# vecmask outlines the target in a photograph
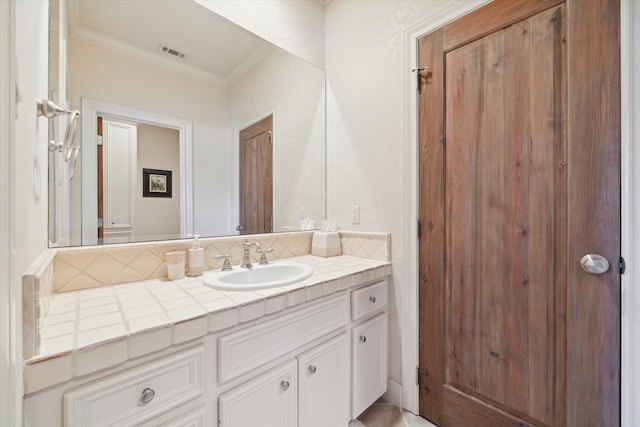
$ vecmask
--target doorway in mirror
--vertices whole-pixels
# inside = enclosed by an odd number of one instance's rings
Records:
[[[241,130],[239,134],[239,145],[240,163],[239,167],[240,183],[240,223],[237,229],[241,234],[267,233],[273,231],[273,115],[269,116]]]

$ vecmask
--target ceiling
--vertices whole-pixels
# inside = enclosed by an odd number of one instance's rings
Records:
[[[147,0],[68,0],[69,28],[71,36],[175,69],[185,71],[219,84],[227,84],[273,49],[271,44],[190,0],[151,1]],[[163,46],[184,54],[182,58],[161,51]]]

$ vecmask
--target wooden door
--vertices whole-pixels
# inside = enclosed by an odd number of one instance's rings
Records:
[[[619,1],[498,0],[424,37],[419,44],[419,65],[430,68],[420,76],[420,219],[423,231],[420,241],[420,414],[442,426],[610,426],[619,425],[620,385],[619,319],[620,277],[620,134]],[[604,275],[591,275],[581,270],[579,259],[586,253],[602,254],[612,265]]]
[[[268,233],[272,231],[273,201],[272,190],[273,174],[272,133],[272,115],[242,130],[239,139],[240,145],[239,149],[240,167],[240,224],[238,228],[241,234]]]

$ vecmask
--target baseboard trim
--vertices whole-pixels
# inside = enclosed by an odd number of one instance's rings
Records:
[[[402,407],[402,386],[398,383],[388,378],[387,385],[387,390],[382,397],[385,400],[397,406]]]

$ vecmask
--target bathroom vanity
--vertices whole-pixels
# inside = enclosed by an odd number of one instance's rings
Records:
[[[48,316],[76,318],[68,349],[43,346],[36,357],[29,359],[25,367],[25,426],[159,425],[166,426],[295,426],[345,426],[385,392],[387,387],[387,296],[391,266],[389,262],[361,258],[347,255],[325,258],[304,255],[288,259],[310,265],[315,273],[302,282],[280,288],[241,292],[218,291],[205,285],[202,277],[171,281],[158,279],[53,295]],[[120,317],[120,322],[88,331],[82,313],[94,311],[113,303],[119,308],[110,319]],[[64,327],[64,323],[45,322],[41,332],[45,339]],[[102,336],[91,338],[91,331],[101,331]],[[106,313],[97,317],[107,321]],[[135,312],[147,314],[135,318]]]

